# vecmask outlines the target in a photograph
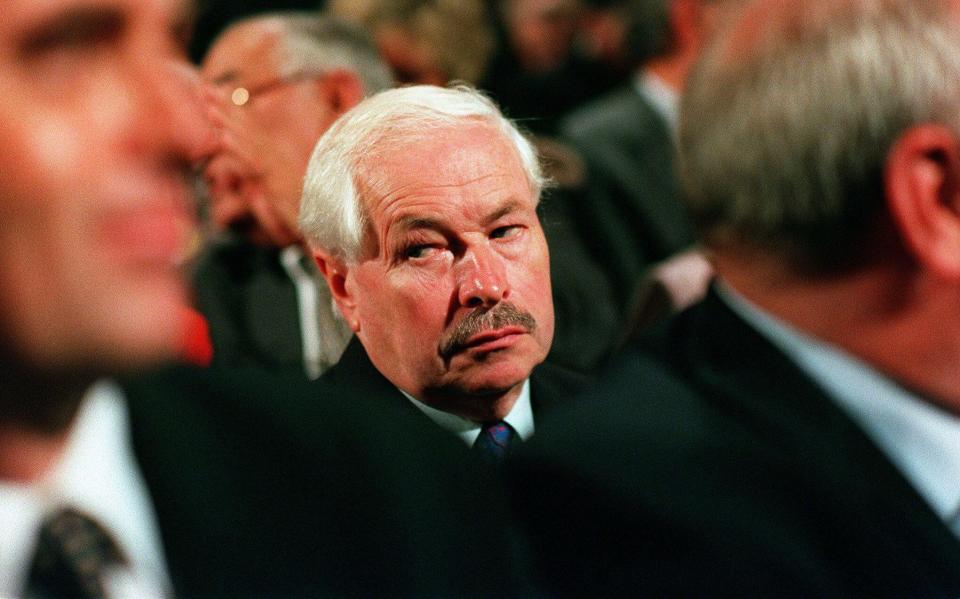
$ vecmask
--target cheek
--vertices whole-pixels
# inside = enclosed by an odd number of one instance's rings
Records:
[[[49,118],[35,124],[35,134],[31,137],[28,149],[28,160],[38,165],[44,171],[46,179],[63,180],[65,173],[73,173],[77,176],[83,176],[82,172],[78,170],[78,161],[81,154],[81,139],[69,133],[75,130],[66,119]]]
[[[0,173],[0,248],[6,257],[22,255],[32,256],[27,263],[45,265],[43,270],[53,273],[61,269],[60,262],[66,257],[64,249],[81,242],[80,230],[85,226],[85,216],[80,208],[86,201],[84,178],[96,176],[83,170],[80,158],[83,154],[81,139],[68,133],[73,130],[71,123],[42,114],[21,122],[22,128],[9,137],[0,138],[0,143],[4,149]]]
[[[549,257],[545,241],[538,243],[534,243],[526,254],[514,263],[514,271],[511,278],[515,282],[514,286],[520,293],[522,306],[533,313],[542,331],[552,331],[553,325],[553,310],[552,293],[549,266]]]
[[[360,318],[383,332],[395,331],[398,337],[425,337],[441,334],[447,322],[450,304],[450,292],[444,283],[445,278],[425,269],[401,269],[386,271],[380,269],[365,272],[356,279],[357,287],[362,290],[361,300],[359,304]]]

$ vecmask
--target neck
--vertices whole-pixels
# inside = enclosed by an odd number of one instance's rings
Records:
[[[721,251],[716,256],[718,273],[729,285],[753,303],[799,330],[833,345],[857,357],[905,387],[954,413],[960,414],[960,309],[960,292],[918,269],[907,260],[880,260],[851,272],[832,275],[809,275],[795,272],[779,257]]]
[[[643,69],[655,75],[678,94],[682,93],[685,86],[687,76],[696,59],[696,54],[692,52],[679,52],[652,59],[645,64]]]
[[[39,480],[50,471],[63,453],[69,434],[69,429],[55,434],[41,433],[31,429],[19,427],[0,426],[0,480],[22,483],[31,483]]]
[[[457,392],[450,392],[442,390],[425,392],[422,401],[428,405],[478,423],[502,420],[511,412],[517,401],[523,388],[524,381],[504,391],[495,391],[466,394],[461,391]]]
[[[28,482],[40,479],[51,469],[61,455],[86,389],[92,381],[88,378],[78,376],[58,377],[54,375],[40,375],[36,373],[14,372],[8,366],[0,367],[3,374],[0,378],[0,480]]]

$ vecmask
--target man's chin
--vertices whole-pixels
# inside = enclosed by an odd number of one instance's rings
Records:
[[[460,373],[454,385],[464,397],[476,398],[480,402],[496,402],[501,397],[519,393],[520,387],[524,381],[528,379],[535,364],[528,363],[520,364],[515,360],[499,360],[489,362],[475,363],[468,369]]]

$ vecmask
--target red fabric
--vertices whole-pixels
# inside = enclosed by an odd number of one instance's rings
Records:
[[[213,356],[213,350],[207,322],[203,315],[188,306],[185,317],[186,324],[182,346],[182,356],[188,363],[198,366],[207,367],[211,364]]]

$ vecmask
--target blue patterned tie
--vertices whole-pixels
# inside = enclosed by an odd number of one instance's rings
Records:
[[[481,432],[473,446],[473,451],[484,461],[491,464],[501,464],[513,445],[520,441],[515,432],[505,421],[496,421],[483,424]]]
[[[110,565],[121,564],[125,561],[118,548],[105,530],[89,517],[69,507],[47,517],[41,528],[25,594],[28,599],[43,599],[55,597],[59,599],[101,599],[105,597],[102,576]]]

